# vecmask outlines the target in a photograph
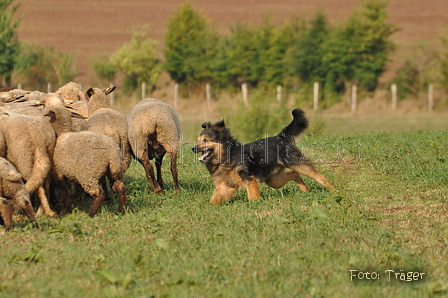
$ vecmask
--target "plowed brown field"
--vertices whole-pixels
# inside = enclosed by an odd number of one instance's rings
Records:
[[[60,51],[74,53],[79,73],[76,80],[88,85],[93,75],[89,65],[89,59],[97,52],[112,53],[129,39],[132,31],[143,28],[148,31],[149,37],[159,41],[159,47],[163,47],[163,38],[170,16],[177,11],[184,0],[48,0],[20,0],[21,5],[16,15],[23,16],[19,30],[19,39],[42,46],[51,46]],[[240,20],[260,24],[268,14],[277,23],[296,15],[312,18],[318,9],[323,9],[332,24],[341,24],[351,15],[354,9],[359,8],[362,1],[357,0],[202,0],[189,0],[193,7],[209,18],[223,35],[229,32],[229,26]],[[448,35],[448,0],[390,0],[388,7],[390,22],[402,29],[393,35],[393,40],[398,44],[399,49],[390,68],[392,69],[399,65],[399,59],[420,42],[427,39],[432,45],[437,46],[439,36],[444,32]]]

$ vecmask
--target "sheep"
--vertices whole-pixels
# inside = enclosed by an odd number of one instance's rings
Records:
[[[120,150],[118,144],[110,137],[99,133],[88,131],[72,132],[71,123],[71,118],[73,113],[64,107],[53,107],[46,116],[50,117],[50,122],[56,132],[57,138],[56,144],[54,150],[52,176],[57,187],[58,185],[62,192],[62,208],[60,214],[64,215],[77,197],[73,196],[69,197],[69,192],[65,181],[71,181],[79,183],[84,191],[94,198],[89,216],[94,217],[98,212],[104,199],[104,191],[100,184],[107,176],[110,179],[113,191],[117,193],[120,202],[119,207],[119,212],[123,214],[126,201],[126,189],[124,185],[124,173],[120,158]]]
[[[103,90],[96,88],[89,88],[86,93],[88,100],[89,117],[87,122],[88,130],[100,133],[102,133],[111,137],[115,140],[120,147],[125,172],[130,165],[132,155],[128,137],[128,126],[126,116],[119,112],[111,108],[107,95],[115,90],[115,86]]]
[[[69,102],[85,101],[85,97],[81,87],[80,85],[74,82],[70,82],[60,87],[55,93],[60,94],[64,100],[64,101]]]
[[[35,228],[39,227],[31,205],[29,194],[22,180],[22,176],[16,169],[13,164],[4,158],[0,157],[0,215],[3,219],[6,231],[12,228],[12,210],[19,209],[23,210]]]
[[[41,207],[47,216],[52,217],[56,215],[49,205],[47,197],[49,186],[49,172],[51,167],[53,152],[56,140],[54,130],[44,117],[31,116],[13,113],[5,113],[0,110],[0,132],[3,137],[5,149],[1,157],[7,158],[17,169],[22,175],[25,181],[25,186],[29,194],[36,192],[40,200]]]
[[[177,158],[177,154],[179,150],[179,140],[181,132],[179,117],[174,109],[169,105],[157,99],[149,98],[143,100],[130,110],[127,116],[128,124],[128,134],[129,140],[134,157],[141,163],[145,170],[147,178],[154,192],[159,193],[163,190],[163,180],[161,174],[161,167],[163,158],[166,152],[169,153],[171,161],[171,171],[173,178],[176,193],[180,192],[178,181]],[[155,178],[154,171],[150,161],[154,157],[157,171],[157,181]]]

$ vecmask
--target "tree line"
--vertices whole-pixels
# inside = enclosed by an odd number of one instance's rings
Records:
[[[286,92],[293,92],[298,89],[310,91],[315,81],[319,82],[321,102],[329,104],[337,101],[353,84],[362,92],[374,92],[378,87],[380,77],[386,70],[396,46],[390,37],[399,29],[396,25],[388,23],[387,1],[371,0],[362,3],[343,24],[330,25],[324,11],[318,11],[310,21],[300,17],[293,17],[280,24],[273,24],[269,17],[265,17],[263,24],[258,26],[240,21],[231,26],[229,35],[220,35],[213,22],[186,2],[170,18],[164,38],[163,58],[156,50],[157,42],[147,37],[146,32],[134,32],[130,40],[112,54],[100,53],[91,58],[90,64],[97,77],[107,82],[113,82],[121,72],[124,77],[123,85],[125,90],[134,91],[143,81],[151,88],[155,88],[160,74],[164,71],[168,72],[172,80],[181,86],[184,95],[195,93],[207,83],[216,90],[237,91],[244,82],[252,88],[269,90],[281,85]],[[17,29],[21,21],[12,21],[19,4],[13,5],[14,0],[0,0],[0,73],[6,86],[10,86],[13,73],[30,87],[41,88],[48,83],[62,84],[75,78],[77,74],[73,54],[58,52],[49,47],[45,48],[21,43],[17,38]],[[416,95],[433,82],[448,91],[448,39],[442,39],[442,50],[429,50],[429,46],[422,45],[414,55],[406,59],[391,82],[400,85],[400,97]]]

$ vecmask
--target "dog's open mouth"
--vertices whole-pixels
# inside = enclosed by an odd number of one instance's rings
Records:
[[[213,153],[213,150],[214,149],[210,148],[203,152],[203,153],[199,158],[200,161],[204,163],[208,162],[207,161]]]

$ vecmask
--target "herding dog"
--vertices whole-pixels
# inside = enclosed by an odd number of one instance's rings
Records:
[[[295,144],[295,138],[308,127],[308,122],[302,110],[296,108],[291,112],[294,118],[291,123],[287,126],[276,136],[260,139],[247,144],[242,144],[232,137],[223,120],[213,124],[207,122],[202,124],[203,130],[200,134],[197,145],[192,148],[193,152],[202,154],[199,159],[207,168],[212,177],[215,187],[210,203],[219,204],[226,202],[233,197],[236,191],[244,187],[247,191],[249,200],[260,200],[260,183],[264,182],[271,187],[278,188],[284,186],[287,182],[292,180],[296,182],[302,192],[309,192],[299,175],[304,175],[314,179],[320,184],[332,190],[334,186],[327,179],[315,169],[310,160],[306,158]]]

